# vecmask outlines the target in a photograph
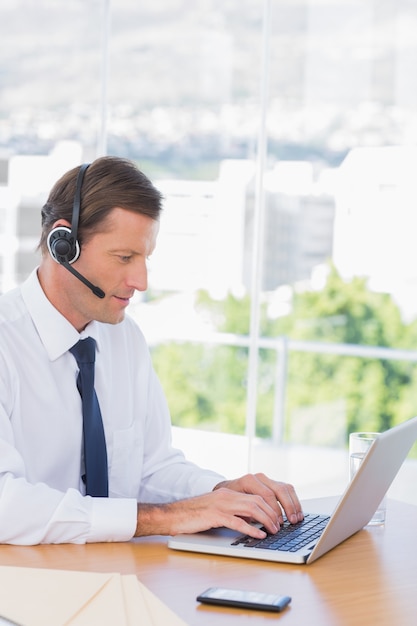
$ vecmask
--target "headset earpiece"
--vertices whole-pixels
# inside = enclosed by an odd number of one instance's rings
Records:
[[[80,252],[80,247],[78,241],[73,237],[71,229],[63,226],[59,226],[50,232],[47,239],[47,247],[53,259],[59,264],[67,263],[71,264],[75,262],[79,256]]]
[[[80,254],[80,246],[78,240],[78,225],[80,213],[81,193],[81,189],[84,175],[90,164],[83,164],[80,168],[77,178],[75,195],[73,205],[72,219],[71,228],[63,226],[59,226],[53,229],[49,234],[47,240],[47,247],[53,259],[64,267],[74,276],[90,289],[98,298],[105,298],[105,293],[100,287],[96,286],[74,268],[70,265],[77,260]]]
[[[80,247],[77,239],[78,235],[78,226],[80,213],[81,195],[81,189],[85,173],[90,164],[86,163],[81,165],[77,176],[75,193],[74,197],[71,224],[71,229],[63,226],[57,227],[50,232],[47,239],[47,247],[53,259],[57,262],[61,264],[67,263],[71,264],[75,262],[80,254]]]

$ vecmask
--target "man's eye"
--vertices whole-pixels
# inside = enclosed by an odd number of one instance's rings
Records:
[[[122,263],[128,263],[130,261],[131,257],[132,256],[121,256],[123,255],[119,256],[119,260],[120,259]]]

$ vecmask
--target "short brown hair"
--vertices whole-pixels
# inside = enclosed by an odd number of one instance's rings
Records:
[[[78,240],[81,245],[92,233],[100,231],[100,225],[106,218],[108,214],[113,208],[118,207],[145,215],[158,221],[162,207],[162,195],[154,186],[144,173],[130,160],[112,156],[105,156],[97,159],[91,163],[85,173],[81,191],[81,203],[78,233]],[[72,219],[76,180],[81,167],[77,166],[63,175],[54,185],[45,204],[42,209],[41,216],[42,231],[39,246],[42,252],[46,252],[48,235],[57,220],[63,219],[71,223]]]

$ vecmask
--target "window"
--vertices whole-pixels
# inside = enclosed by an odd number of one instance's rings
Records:
[[[216,439],[219,432],[233,439],[233,464],[244,469],[268,463],[273,472],[309,488],[302,474],[308,466],[312,486],[328,478],[328,466],[334,467],[338,489],[345,479],[347,431],[362,428],[382,429],[414,415],[417,283],[414,240],[417,78],[413,70],[417,60],[417,6],[406,0],[239,0],[166,0],[142,4],[131,0],[74,0],[64,3],[10,0],[0,6],[2,97],[0,103],[0,133],[1,289],[20,282],[34,265],[40,207],[53,181],[67,168],[105,152],[134,158],[166,197],[158,247],[151,260],[150,291],[131,306],[152,347],[156,366],[169,398],[174,424],[202,431],[175,430],[179,441],[203,438],[209,461],[227,465],[230,439]]]

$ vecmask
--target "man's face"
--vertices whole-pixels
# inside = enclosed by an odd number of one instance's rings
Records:
[[[80,331],[92,320],[113,324],[121,322],[124,318],[126,308],[135,291],[145,291],[147,287],[147,260],[154,250],[159,229],[159,222],[141,214],[115,207],[106,219],[105,231],[92,235],[82,247],[80,257],[73,265],[76,270],[104,291],[105,296],[102,300],[96,296],[76,278],[65,270],[65,296],[63,295],[57,307],[66,318]]]

